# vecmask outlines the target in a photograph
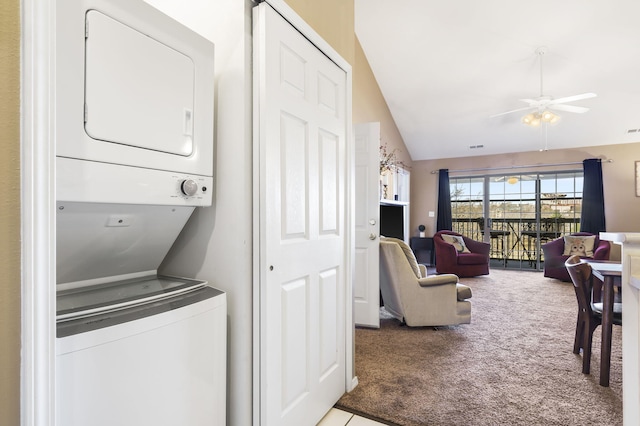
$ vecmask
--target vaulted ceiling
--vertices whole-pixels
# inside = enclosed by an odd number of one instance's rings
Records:
[[[413,161],[431,159],[636,142],[640,142],[640,0],[541,0],[530,2],[507,0],[355,0],[355,25],[356,33]],[[526,110],[491,118],[492,115],[528,106],[520,99],[534,99],[541,95],[540,57],[535,51],[541,47],[547,48],[543,57],[543,94],[555,99],[590,92],[596,93],[597,97],[569,103],[590,109],[584,114],[559,111],[560,119],[557,123],[532,128],[521,123]]]

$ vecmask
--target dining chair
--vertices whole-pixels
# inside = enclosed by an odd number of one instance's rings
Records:
[[[601,302],[594,303],[592,298],[593,276],[591,267],[588,263],[582,262],[579,256],[573,255],[566,260],[565,265],[571,279],[573,283],[578,304],[578,313],[573,353],[579,354],[581,348],[583,353],[582,373],[589,374],[590,369],[593,333],[598,326],[602,324],[602,314],[603,306]],[[622,325],[622,303],[614,303],[614,310],[613,323],[617,325]],[[602,349],[610,351],[610,347]],[[600,355],[604,357],[605,353]]]

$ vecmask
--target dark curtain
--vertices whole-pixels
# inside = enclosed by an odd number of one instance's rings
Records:
[[[445,230],[452,230],[452,224],[451,201],[450,193],[449,174],[448,169],[439,169],[439,176],[437,218],[436,231]]]
[[[580,223],[580,231],[595,234],[606,231],[602,169],[602,164],[600,159],[587,159],[583,161],[584,173],[584,183],[583,190],[582,209]]]

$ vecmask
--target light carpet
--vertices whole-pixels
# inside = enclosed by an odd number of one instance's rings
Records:
[[[599,386],[600,326],[594,335],[591,375],[581,374],[582,357],[572,353],[577,307],[572,284],[544,277],[541,272],[493,270],[489,276],[460,280],[473,289],[471,324],[438,328],[401,326],[398,320],[383,316],[380,329],[357,328],[355,340],[355,365],[359,386],[339,400],[336,407],[392,425],[622,425],[622,376],[621,327],[613,326],[613,336],[610,387]]]

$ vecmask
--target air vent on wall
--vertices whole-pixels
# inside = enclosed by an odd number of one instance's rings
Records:
[[[469,149],[479,149],[484,148],[484,145],[482,144],[478,144],[480,145],[471,145],[470,144]]]
[[[629,134],[636,133],[640,132],[640,129],[628,129],[627,132]]]

